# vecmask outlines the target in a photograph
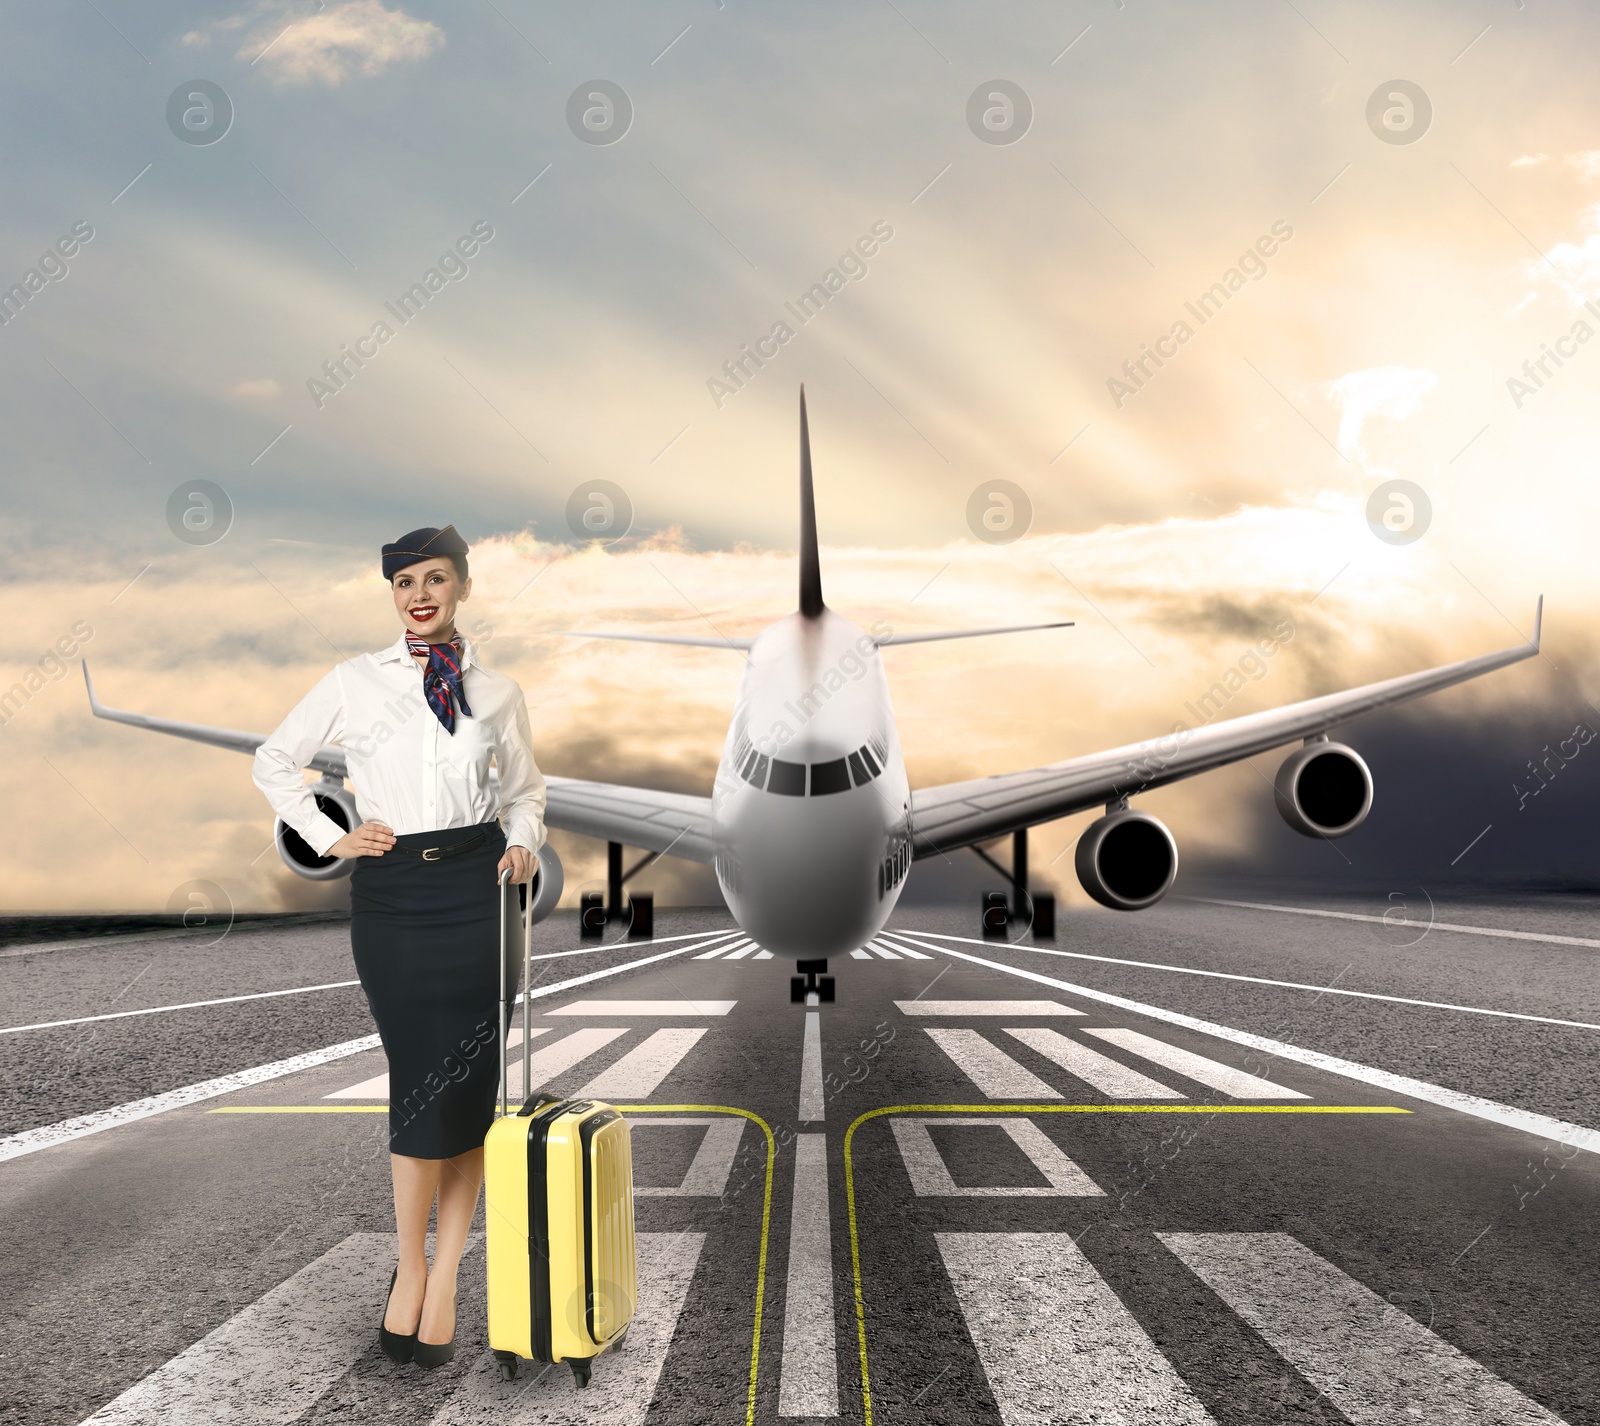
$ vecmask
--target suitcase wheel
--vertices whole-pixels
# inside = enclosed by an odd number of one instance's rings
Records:
[[[591,1367],[591,1359],[570,1358],[569,1362],[576,1384],[580,1388],[587,1388],[590,1383]]]
[[[625,1328],[611,1344],[610,1350],[615,1351],[620,1351],[625,1344],[627,1339],[629,1328]]]
[[[495,1354],[500,1380],[508,1382],[516,1379],[519,1367],[518,1360],[514,1353],[503,1353],[496,1350]]]

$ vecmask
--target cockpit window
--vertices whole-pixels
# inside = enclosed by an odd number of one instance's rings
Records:
[[[769,758],[751,748],[737,767],[739,774],[743,779],[759,789],[764,787],[766,782]]]
[[[849,790],[851,784],[846,759],[842,758],[832,761],[811,765],[810,795],[815,796],[826,795]]]
[[[804,796],[806,792],[806,765],[774,759],[771,765],[771,771],[767,791],[777,794],[792,796]]]
[[[803,764],[773,759],[750,748],[736,764],[739,775],[756,788],[787,796],[820,796],[849,791],[853,785],[859,787],[882,775],[883,755],[874,756],[873,745],[866,745],[852,752],[846,757],[809,765]]]

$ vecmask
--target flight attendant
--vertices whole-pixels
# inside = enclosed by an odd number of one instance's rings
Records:
[[[545,783],[534,759],[525,698],[515,680],[484,667],[455,623],[458,605],[469,597],[468,546],[452,527],[417,529],[382,547],[382,566],[403,631],[390,647],[339,663],[313,688],[255,754],[254,780],[281,819],[321,855],[353,859],[351,940],[356,966],[388,1059],[390,1147],[399,1253],[380,1329],[382,1349],[395,1360],[436,1367],[454,1356],[457,1269],[483,1180],[483,1144],[498,1092],[499,874],[509,868],[516,883],[531,881],[544,832]],[[300,770],[330,742],[343,745],[362,823],[348,832],[318,809]],[[425,1252],[427,1227],[437,1205],[434,1257],[430,1269]]]

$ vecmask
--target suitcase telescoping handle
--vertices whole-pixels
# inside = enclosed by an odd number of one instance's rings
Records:
[[[501,976],[499,1052],[500,1066],[500,1112],[502,1116],[508,1114],[508,1042],[512,1006],[507,963],[507,933],[509,886],[512,871],[508,867],[499,877]],[[530,1074],[531,1042],[529,1031],[530,1006],[527,993],[531,987],[532,909],[530,904],[526,918],[521,918],[523,934],[523,993],[522,1088],[526,1099]]]
[[[500,985],[499,1030],[496,1040],[499,1063],[499,1105],[502,1118],[508,1113],[508,1072],[507,1067],[510,1006],[508,1002],[508,962],[507,923],[508,886],[512,871],[509,867],[501,872],[499,879],[500,919]]]

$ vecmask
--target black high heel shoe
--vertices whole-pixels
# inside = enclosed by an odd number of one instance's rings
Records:
[[[453,1329],[452,1335],[448,1342],[441,1344],[425,1343],[414,1335],[412,1339],[412,1359],[417,1365],[430,1370],[444,1365],[452,1360],[456,1353],[456,1333]]]
[[[380,1321],[379,1335],[381,1347],[385,1355],[395,1362],[401,1364],[412,1360],[418,1344],[415,1331],[409,1334],[398,1334],[387,1329],[382,1322],[386,1320],[388,1306],[397,1277],[398,1267],[392,1275],[389,1290],[385,1300],[384,1317]]]

